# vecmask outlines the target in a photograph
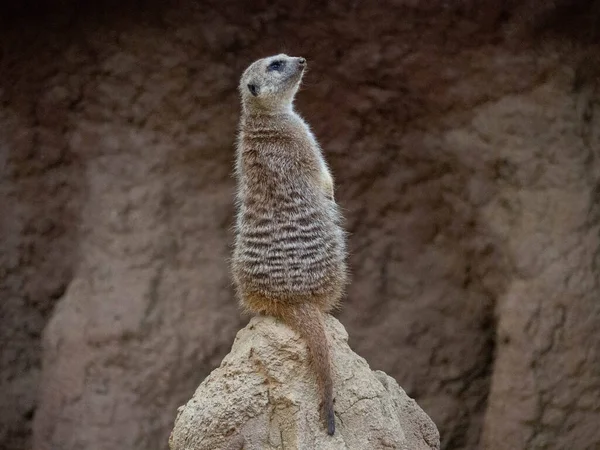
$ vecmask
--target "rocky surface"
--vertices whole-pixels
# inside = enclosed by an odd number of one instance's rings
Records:
[[[352,282],[339,316],[351,335],[351,346],[373,366],[390,374],[438,425],[443,449],[592,448],[600,445],[600,385],[599,226],[600,92],[598,76],[598,0],[484,1],[280,2],[204,1],[92,2],[27,0],[0,4],[0,332],[0,398],[6,406],[0,414],[0,447],[9,449],[165,450],[175,411],[225,355],[243,322],[234,300],[227,268],[233,212],[232,160],[238,110],[237,81],[242,70],[251,60],[282,50],[307,57],[310,69],[297,104],[322,144],[333,171],[350,235]]]
[[[410,450],[439,449],[439,433],[431,420],[391,377],[380,371],[372,371],[365,360],[352,351],[347,343],[348,336],[342,325],[333,317],[327,316],[326,327],[331,345],[336,404],[336,434],[332,437],[327,435],[318,414],[319,399],[304,342],[283,323],[268,317],[254,318],[237,336],[230,352],[219,367],[206,378],[186,405],[180,408],[169,443],[171,450],[207,450],[234,448],[237,443],[243,441],[246,450],[306,449],[339,450],[382,448]]]

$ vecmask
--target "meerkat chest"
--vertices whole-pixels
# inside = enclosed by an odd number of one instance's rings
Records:
[[[317,174],[319,183],[327,194],[333,196],[333,178],[319,145],[315,137],[307,125],[303,122],[307,138],[310,142],[310,146],[314,149],[314,155],[317,164],[318,174]]]
[[[329,169],[322,155],[319,155],[320,176],[323,187],[326,191],[333,191],[333,178]]]

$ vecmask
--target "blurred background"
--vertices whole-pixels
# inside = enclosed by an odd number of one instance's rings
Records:
[[[338,316],[350,334],[350,344],[372,367],[390,373],[433,419],[440,430],[443,449],[600,449],[600,2],[583,0],[523,1],[482,0],[310,1],[127,1],[25,0],[0,2],[0,444],[2,450],[165,450],[176,411],[229,350],[236,332],[247,322],[236,306],[228,270],[232,238],[234,181],[232,171],[239,106],[236,88],[242,70],[255,59],[280,52],[307,57],[309,70],[296,107],[312,126],[332,167],[350,238],[352,283]]]

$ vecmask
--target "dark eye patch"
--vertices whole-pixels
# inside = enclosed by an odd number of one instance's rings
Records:
[[[268,65],[267,70],[268,72],[275,71],[281,71],[285,66],[285,61],[281,60],[277,60],[272,62]]]

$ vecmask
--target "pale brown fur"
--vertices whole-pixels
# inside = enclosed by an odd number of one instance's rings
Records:
[[[305,68],[305,59],[277,55],[256,61],[244,73],[239,86],[242,99],[242,112],[237,150],[236,174],[238,179],[236,238],[232,261],[232,272],[238,295],[243,306],[254,313],[262,313],[280,318],[305,339],[318,380],[322,401],[322,415],[328,434],[334,434],[333,388],[329,347],[322,315],[338,305],[347,281],[345,234],[340,225],[341,217],[333,195],[333,181],[318,144],[307,125],[293,109],[292,104]]]

